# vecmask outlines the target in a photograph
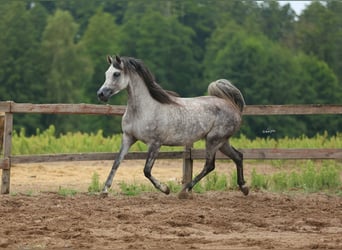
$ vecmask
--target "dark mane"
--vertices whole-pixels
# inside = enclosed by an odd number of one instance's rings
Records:
[[[178,94],[172,91],[164,90],[159,84],[155,82],[155,79],[153,75],[150,71],[144,64],[141,60],[129,57],[120,57],[121,61],[123,64],[123,69],[125,73],[130,72],[128,73],[136,72],[142,78],[146,85],[153,99],[163,104],[176,104],[176,103],[172,98],[172,96],[179,96]],[[121,65],[115,60],[113,60],[113,65],[115,68],[122,69]]]

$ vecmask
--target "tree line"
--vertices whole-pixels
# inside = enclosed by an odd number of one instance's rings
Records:
[[[240,89],[244,96],[247,104],[340,104],[342,96],[342,1],[312,1],[303,12],[297,15],[289,4],[281,5],[275,0],[262,1],[184,0],[101,0],[85,1],[81,0],[41,1],[35,0],[11,1],[1,2],[0,10],[0,101],[11,100],[16,102],[45,103],[99,103],[95,93],[104,81],[104,73],[108,66],[105,59],[109,53],[141,58],[154,74],[158,83],[164,88],[175,91],[185,97],[204,95],[210,82],[222,78],[228,79]],[[291,137],[305,135],[310,136],[327,131],[332,134],[342,130],[342,120],[340,116],[325,115],[321,116],[281,116],[245,117],[241,132],[250,138],[258,136]],[[24,127],[29,135],[45,128],[54,123],[59,134],[69,131],[95,132],[101,128],[105,135],[120,132],[120,117],[37,115],[15,115],[15,128]],[[111,99],[111,104],[125,104],[126,94],[122,93]],[[276,131],[271,135],[262,131]]]

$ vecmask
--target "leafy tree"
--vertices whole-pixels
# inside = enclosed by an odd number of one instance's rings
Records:
[[[194,55],[198,61],[202,61],[203,59],[205,48],[205,42],[210,35],[212,31],[215,27],[218,14],[216,7],[216,5],[209,2],[205,0],[199,0],[195,2],[190,0],[185,0],[180,2],[170,1],[173,5],[172,11],[177,18],[179,22],[186,26],[191,28],[196,33],[192,37],[192,50],[194,51]]]
[[[41,30],[45,27],[46,13],[38,4],[33,8],[27,9],[24,2],[13,1],[0,4],[0,96],[0,100],[10,100],[18,102],[28,102],[41,103],[44,95],[44,87],[42,83],[41,56],[39,49],[39,38],[41,35]],[[36,128],[42,125],[39,123],[40,115],[15,115],[15,127],[26,126],[28,131],[35,131]]]
[[[230,24],[216,30],[208,42],[207,55],[204,62],[211,62],[206,69],[206,77],[210,82],[219,78],[226,78],[230,79],[238,85],[242,89],[246,89],[246,99],[249,104],[280,104],[291,103],[297,99],[293,94],[296,90],[296,86],[290,86],[293,75],[288,73],[297,71],[291,61],[291,57],[290,52],[272,42],[262,35],[254,36],[249,35],[242,27],[230,22]]]
[[[95,14],[91,18],[83,36],[80,41],[80,44],[89,56],[93,64],[94,70],[91,83],[86,86],[85,96],[88,100],[93,103],[97,101],[96,92],[104,81],[104,74],[108,67],[106,60],[106,56],[116,53],[120,53],[118,42],[120,38],[120,28],[115,23],[114,17],[108,13],[105,13],[100,7]],[[89,117],[88,124],[89,124],[88,129],[95,131],[101,128],[105,134],[112,133],[120,131],[120,117],[113,117],[111,123],[107,117]],[[120,94],[111,99],[111,104],[126,104],[126,99],[124,94]]]
[[[341,16],[342,10],[342,2],[334,0],[335,1],[328,1],[327,4],[327,9],[333,13],[333,23],[334,30],[332,31],[334,36],[330,37],[330,44],[331,46],[329,54],[329,59],[324,60],[328,63],[328,64],[334,71],[337,76],[340,83],[341,85],[342,83],[342,70],[341,72],[342,64],[342,59],[341,61],[342,55],[342,14]]]
[[[36,2],[38,3],[31,1],[26,10],[28,13],[30,17],[30,24],[31,22],[34,27],[34,32],[36,42],[40,42],[42,38],[42,35],[46,25],[48,16],[49,15],[47,11],[42,5],[40,2]]]
[[[282,104],[293,103],[295,96],[295,86],[292,85],[291,76],[288,72],[294,70],[291,65],[290,61],[286,55],[282,56],[279,48],[263,37],[252,37],[241,34],[234,39],[233,44],[218,54],[216,62],[221,68],[223,74],[226,70],[228,78],[232,74],[234,84],[245,86],[241,88],[243,92],[246,87],[246,91],[245,97],[248,104]],[[288,124],[286,130],[278,128],[279,123],[279,117],[248,117],[245,120],[249,130],[253,133],[248,136],[256,135],[261,137],[266,130],[277,130],[276,136],[282,136],[292,134],[298,129],[295,125],[294,117],[284,117],[280,118],[281,122]],[[224,58],[228,58],[229,62],[222,65]],[[248,132],[245,125],[242,131]],[[220,67],[215,65],[212,67]]]
[[[37,50],[39,44],[35,39],[35,30],[29,13],[25,8],[25,4],[21,2],[12,2],[0,6],[1,13],[0,18],[0,30],[1,34],[0,39],[0,99],[5,100],[11,100],[19,102],[25,102],[33,100],[35,95],[32,91],[33,84],[35,80],[33,74],[37,69],[31,61],[37,59],[31,57],[34,56],[34,51]]]
[[[342,86],[339,84],[336,76],[330,67],[323,61],[319,60],[314,56],[310,56],[300,53],[296,58],[297,62],[300,66],[300,77],[297,79],[297,83],[300,87],[299,93],[300,99],[300,103],[304,103],[311,104],[313,99],[318,104],[336,104],[340,103],[340,93],[342,93]]]
[[[92,72],[92,66],[88,58],[80,46],[75,44],[74,40],[78,27],[70,14],[66,11],[57,10],[53,16],[49,17],[47,25],[44,31],[42,43],[42,49],[46,67],[46,85],[47,89],[46,94],[46,101],[51,102],[78,102],[83,100],[83,92],[86,84]]]
[[[339,104],[341,101],[342,86],[338,81],[337,77],[329,66],[325,62],[318,60],[315,56],[310,56],[300,53],[295,59],[300,68],[300,76],[295,83],[299,86],[299,103],[310,104]],[[314,116],[304,116],[299,118],[305,122],[307,130],[303,132],[308,136],[313,136],[317,133],[322,133],[326,130],[330,134],[334,134],[338,131],[342,131],[342,117],[334,115],[321,115],[317,116],[313,115]]]
[[[211,80],[218,78],[226,78],[231,80],[241,90],[245,97],[247,104],[281,104],[312,103],[312,99],[318,101],[320,97],[328,102],[337,101],[340,92],[340,88],[333,73],[326,64],[312,57],[303,57],[297,58],[296,55],[289,50],[271,41],[261,34],[252,36],[234,23],[230,23],[225,26],[217,29],[209,40],[207,48],[207,55],[204,62],[211,62],[206,69],[206,77]],[[250,136],[256,135],[263,136],[261,132],[271,128],[277,130],[276,137],[289,136],[298,136],[304,133],[313,133],[307,119],[298,119],[292,115],[288,117],[247,117],[245,125],[242,131]],[[286,127],[277,128],[282,124],[286,124]],[[320,96],[316,96],[318,92]]]
[[[72,16],[79,26],[77,32],[78,32],[76,37],[74,37],[78,40],[84,32],[87,26],[89,19],[93,16],[95,11],[100,7],[103,7],[104,3],[109,1],[97,0],[88,1],[78,0],[69,0],[65,1],[61,0],[63,1],[56,1],[56,8],[62,10],[68,11]]]
[[[215,19],[218,26],[222,26],[228,21],[233,21],[239,25],[244,26],[252,20],[255,21],[257,20],[259,6],[257,2],[252,0],[246,0],[242,1],[216,1],[212,3],[210,1],[209,4],[213,4],[215,9],[215,14],[218,13]]]
[[[162,16],[160,13],[148,11],[142,17],[134,16],[129,18],[122,28],[122,32],[121,46],[125,54],[143,59],[152,72],[155,74],[157,81],[166,88],[179,92],[182,96],[191,93],[196,95],[199,91],[196,86],[198,79],[198,68],[199,63],[195,61],[195,56],[192,49],[192,37],[195,35],[192,29],[183,25],[173,16]]]
[[[120,35],[120,29],[115,23],[114,17],[108,13],[105,13],[101,8],[97,10],[94,16],[89,19],[89,23],[83,36],[81,39],[80,44],[89,56],[91,60],[94,67],[94,71],[92,79],[92,83],[88,86],[86,94],[88,95],[91,100],[95,94],[97,89],[104,80],[104,73],[108,66],[106,63],[106,56],[121,52],[120,51],[118,42]]]
[[[303,13],[299,18],[299,20],[296,26],[296,45],[308,54],[312,53],[319,57],[319,58],[324,59],[327,49],[330,44],[327,42],[332,34],[333,16],[331,12],[324,6],[319,2],[315,1],[306,8]]]
[[[260,28],[263,34],[267,36],[270,39],[274,41],[280,41],[285,38],[286,38],[288,34],[293,32],[296,14],[291,8],[289,3],[281,7],[277,1],[273,0],[262,1],[260,8]]]
[[[68,11],[57,10],[54,15],[49,17],[46,27],[43,34],[42,49],[45,65],[45,81],[46,87],[45,102],[50,103],[73,103],[82,102],[87,99],[84,95],[84,91],[92,74],[92,66],[88,57],[81,47],[76,44],[74,39],[77,32],[78,26]],[[77,123],[76,130],[80,129],[82,122],[75,117],[57,116],[47,117],[46,124],[54,123],[59,124],[58,129],[66,131],[75,129]]]
[[[329,1],[326,6],[318,1],[314,1],[305,9],[296,24],[293,40],[293,47],[294,47],[303,51],[307,54],[312,54],[324,61],[333,69],[340,82],[342,81],[342,71],[340,70],[342,66],[341,58],[342,54],[342,20],[341,16],[342,4],[340,1]]]
[[[184,0],[180,1],[110,0],[72,0],[50,1],[26,0],[22,1],[4,1],[0,5],[0,100],[13,100],[17,102],[49,103],[62,102],[76,103],[81,102],[96,102],[96,91],[104,80],[104,72],[108,66],[105,60],[107,54],[117,54],[141,58],[155,75],[158,82],[165,88],[177,91],[183,96],[201,95],[205,92],[209,82],[221,78],[228,78],[241,89],[248,104],[341,103],[342,60],[342,2],[337,0],[326,1],[312,1],[308,8],[299,16],[295,16],[289,5],[281,5],[275,0],[256,1],[252,0],[230,1]],[[327,130],[332,133],[341,130],[341,118],[334,116],[274,116],[270,117],[246,117],[242,131],[249,136],[268,136],[261,131],[274,128],[277,132],[273,136],[294,136],[304,134],[310,135]],[[103,128],[105,134],[119,131],[119,118],[105,117],[95,117],[15,115],[16,126],[24,126],[29,135],[37,128],[43,129],[52,123],[56,124],[57,132],[81,130],[88,132]],[[112,104],[124,103],[127,96],[123,93],[111,99]]]

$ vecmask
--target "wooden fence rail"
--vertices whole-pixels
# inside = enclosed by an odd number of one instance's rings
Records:
[[[41,104],[21,103],[17,103],[10,101],[5,102],[0,102],[0,112],[19,113],[29,113],[52,114],[79,114],[102,115],[123,115],[126,106],[118,105],[105,105],[83,104]],[[248,105],[244,108],[243,115],[299,115],[322,114],[342,114],[342,105],[331,105],[312,104],[308,105]]]
[[[8,194],[10,190],[10,174],[11,164],[35,162],[70,161],[114,160],[116,153],[89,153],[67,154],[41,155],[25,155],[15,156],[11,155],[13,123],[13,114],[18,113],[62,114],[104,115],[122,115],[125,111],[126,106],[99,105],[87,104],[43,104],[17,103],[10,101],[5,102],[0,102],[0,116],[3,114],[4,127],[0,134],[3,134],[3,159],[0,159],[0,169],[2,169],[2,173],[1,194]],[[342,149],[293,149],[263,148],[261,149],[241,149],[244,155],[244,159],[342,159]],[[254,105],[246,106],[243,113],[245,115],[293,115],[342,114],[342,105],[314,105]],[[183,151],[171,152],[159,152],[158,159],[183,159],[183,183],[190,181],[192,177],[192,163],[194,159],[205,159],[205,154],[204,150],[199,150],[185,147]],[[127,155],[125,159],[146,159],[147,152],[132,152]],[[219,152],[216,159],[226,159],[228,158]]]

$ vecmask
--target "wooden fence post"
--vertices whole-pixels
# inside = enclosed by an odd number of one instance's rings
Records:
[[[183,165],[183,173],[182,184],[183,188],[188,183],[192,181],[193,171],[193,160],[191,156],[191,150],[193,145],[189,146],[187,146],[184,148]]]
[[[3,144],[4,126],[5,113],[1,112],[0,113],[0,155],[2,154]]]
[[[10,160],[12,143],[12,139],[13,121],[13,114],[11,113],[5,113],[4,125],[3,150],[3,155],[7,165],[2,171],[2,173],[1,194],[8,194],[10,190],[10,176],[11,164]]]

